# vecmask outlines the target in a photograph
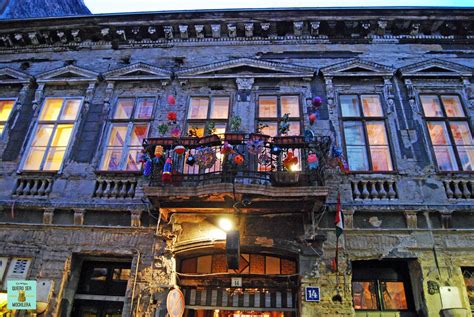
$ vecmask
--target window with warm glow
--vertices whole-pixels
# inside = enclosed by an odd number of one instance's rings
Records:
[[[155,104],[155,98],[151,97],[147,98],[119,98],[115,107],[110,125],[107,141],[100,168],[101,170],[114,171],[138,171],[142,168],[139,159],[141,152],[143,139],[148,136],[149,128],[153,115]]]
[[[440,171],[474,171],[474,147],[471,129],[469,123],[462,106],[460,98],[455,95],[421,95],[420,98],[427,124],[428,130],[437,164]]]
[[[228,116],[229,118],[230,100],[229,96],[213,96],[209,97],[191,97],[188,113],[188,129],[194,129],[199,137],[205,136],[205,128],[207,122],[213,122],[215,125],[215,134],[222,134],[226,131]]]
[[[412,305],[409,299],[409,282],[408,269],[406,263],[394,263],[375,261],[354,261],[353,266],[352,291],[353,297],[353,305],[356,310],[387,311],[406,311],[410,309]]]
[[[44,103],[40,112],[37,125],[23,165],[23,170],[46,171],[58,171],[61,167],[67,150],[70,144],[76,122],[79,116],[82,103],[82,99],[72,98],[47,98]]]
[[[261,95],[258,98],[257,121],[260,123],[267,126],[261,130],[261,133],[271,136],[279,136],[278,128],[278,124],[284,114],[289,113],[289,130],[288,135],[301,135],[301,120],[300,111],[299,96],[288,95],[284,96],[275,96]]]
[[[347,160],[351,171],[374,171],[381,172],[393,170],[393,165],[384,115],[379,95],[340,95],[339,99],[341,111],[346,153]]]
[[[2,135],[5,128],[7,122],[13,109],[15,102],[15,100],[11,99],[2,99],[4,100],[0,100],[0,136]]]

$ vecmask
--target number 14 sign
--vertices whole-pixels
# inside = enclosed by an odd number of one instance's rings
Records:
[[[305,301],[308,302],[319,302],[320,300],[320,291],[319,287],[305,287]]]

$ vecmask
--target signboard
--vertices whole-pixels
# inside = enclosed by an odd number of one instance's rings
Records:
[[[7,305],[7,309],[12,310],[17,310],[36,309],[36,281],[22,280],[9,280],[7,284],[7,296],[8,300]]]
[[[176,288],[171,290],[170,291],[167,297],[167,310],[170,317],[182,317],[183,314],[185,309],[185,302],[183,293],[178,289]]]
[[[235,277],[231,278],[231,287],[242,287],[242,278],[240,277]]]
[[[305,287],[305,301],[308,302],[319,302],[320,300],[320,291],[319,287]]]

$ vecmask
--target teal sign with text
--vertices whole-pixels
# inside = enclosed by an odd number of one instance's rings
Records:
[[[24,280],[9,280],[7,284],[7,294],[8,298],[7,307],[8,310],[17,310],[36,309],[36,281]]]

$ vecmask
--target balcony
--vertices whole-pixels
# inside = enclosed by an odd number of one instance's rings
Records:
[[[154,138],[146,139],[143,145],[153,162],[149,185],[144,189],[145,195],[160,202],[160,208],[163,208],[163,201],[177,201],[203,197],[220,197],[224,201],[226,196],[233,196],[233,201],[247,195],[263,199],[304,201],[327,196],[327,190],[324,186],[331,141],[329,137],[313,137],[307,140],[301,136],[293,136],[274,138],[256,134],[227,134],[225,135],[213,135],[200,138]]]

